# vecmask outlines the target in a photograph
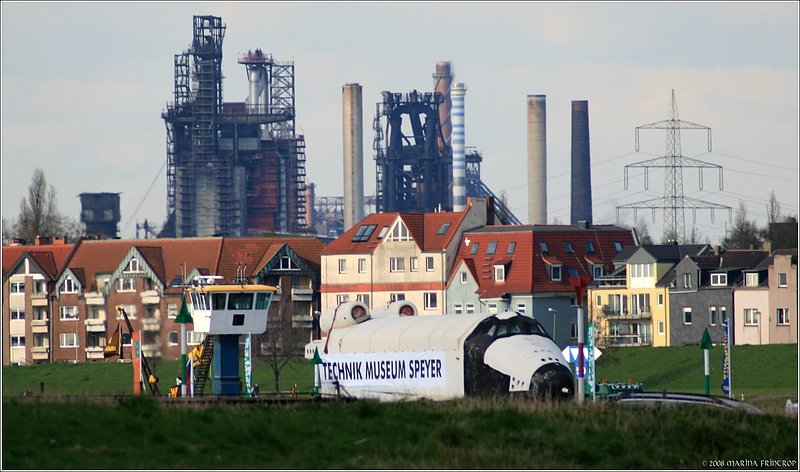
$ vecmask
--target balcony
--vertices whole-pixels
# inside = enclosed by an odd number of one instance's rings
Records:
[[[38,320],[34,319],[35,320],[31,320],[31,327],[32,333],[47,333],[49,330],[49,319]]]
[[[144,353],[146,357],[152,358],[159,357],[162,355],[161,347],[157,344],[144,344],[142,347]]]
[[[647,337],[639,335],[621,335],[600,336],[599,339],[603,342],[606,347],[647,347],[651,346],[651,341]]]
[[[87,332],[105,332],[106,328],[105,325],[105,321],[100,319],[85,319],[85,324]]]
[[[302,301],[309,302],[313,300],[313,289],[309,288],[301,288],[293,287],[291,293],[292,301]]]
[[[91,360],[104,359],[103,348],[101,347],[88,347],[84,350],[86,351],[86,356],[87,360]]]
[[[148,290],[143,292],[139,295],[141,295],[142,303],[146,305],[149,304],[158,304],[160,301],[160,296],[158,290]]]
[[[160,320],[157,318],[144,318],[142,321],[143,326],[143,330],[148,331],[160,331]]]
[[[33,361],[40,360],[49,360],[49,347],[45,346],[36,347],[35,346],[31,348],[31,356]]]
[[[650,307],[637,308],[633,313],[626,308],[614,308],[604,305],[602,308],[602,312],[605,317],[611,319],[648,319],[652,317]]]

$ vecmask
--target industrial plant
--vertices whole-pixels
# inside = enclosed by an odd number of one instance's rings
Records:
[[[223,102],[222,45],[226,28],[221,18],[212,16],[194,16],[191,48],[174,56],[174,96],[163,115],[167,130],[167,221],[161,232],[161,237],[222,236],[241,236],[262,234],[266,232],[306,233],[306,185],[304,136],[295,132],[295,82],[293,61],[278,61],[260,49],[251,50],[237,59],[244,67],[250,85],[246,102]]]

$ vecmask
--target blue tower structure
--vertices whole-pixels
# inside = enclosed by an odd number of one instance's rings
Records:
[[[266,332],[269,307],[273,295],[278,289],[272,286],[253,284],[217,284],[218,277],[199,277],[199,280],[186,290],[191,299],[192,315],[195,332],[214,336],[213,363],[213,395],[236,396],[240,395],[239,348],[239,335],[260,334]]]

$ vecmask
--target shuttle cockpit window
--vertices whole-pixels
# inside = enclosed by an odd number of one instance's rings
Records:
[[[493,338],[499,338],[518,334],[527,335],[545,335],[543,328],[539,322],[528,317],[522,316],[516,316],[505,320],[499,320],[486,331],[487,335]]]

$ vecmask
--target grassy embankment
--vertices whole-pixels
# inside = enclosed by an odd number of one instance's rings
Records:
[[[501,469],[602,469],[705,468],[713,460],[787,460],[788,469],[797,469],[797,419],[778,414],[756,415],[698,407],[674,408],[641,408],[599,404],[575,408],[573,403],[551,406],[500,400],[465,400],[436,403],[377,404],[372,402],[299,403],[284,405],[209,406],[201,409],[173,407],[156,403],[150,398],[127,399],[114,406],[77,402],[53,404],[44,400],[55,395],[128,395],[131,390],[131,364],[102,364],[7,367],[3,369],[3,469],[219,469],[383,469],[387,468],[468,469],[484,468]],[[644,382],[646,390],[702,392],[702,351],[696,346],[676,348],[605,350],[597,365],[598,379]],[[797,398],[797,345],[781,346],[735,346],[732,353],[734,391],[758,406],[757,398],[774,399],[775,403]],[[299,360],[283,373],[280,390],[286,391],[296,383],[300,391],[309,391],[314,377],[306,360]],[[273,388],[268,366],[256,361],[254,377],[264,393]],[[154,366],[166,387],[172,382],[178,363],[162,361]],[[719,393],[721,348],[712,350],[712,393]],[[36,393],[33,399],[20,398],[26,386]],[[723,462],[725,469],[743,468],[732,462]],[[46,392],[42,398],[37,385],[44,380]]]

